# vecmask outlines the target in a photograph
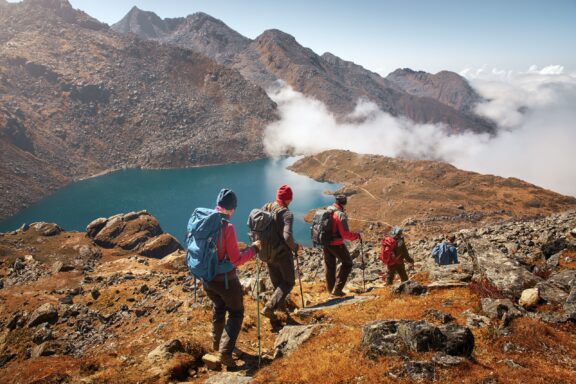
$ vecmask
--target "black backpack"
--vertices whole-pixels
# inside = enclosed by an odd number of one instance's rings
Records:
[[[249,236],[252,241],[261,240],[261,248],[258,254],[259,259],[265,262],[273,261],[274,257],[284,251],[287,246],[281,234],[281,228],[278,222],[278,214],[282,212],[287,208],[273,209],[271,202],[263,207],[263,209],[255,208],[250,213],[247,224],[250,231]]]
[[[320,247],[328,245],[335,238],[332,232],[333,222],[333,215],[335,210],[332,206],[324,209],[318,209],[315,213],[312,223],[311,230],[311,236],[314,247]]]

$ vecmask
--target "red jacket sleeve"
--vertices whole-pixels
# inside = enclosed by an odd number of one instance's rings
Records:
[[[351,241],[359,239],[359,234],[349,231],[347,220],[344,213],[340,211],[335,211],[333,215],[334,224],[337,226],[337,231],[343,239]]]
[[[238,247],[237,239],[233,225],[229,223],[224,226],[223,234],[221,237],[218,247],[218,256],[220,261],[224,260],[224,256],[227,254],[229,261],[236,267],[237,267],[247,262],[255,256],[255,251],[252,246],[241,252]]]

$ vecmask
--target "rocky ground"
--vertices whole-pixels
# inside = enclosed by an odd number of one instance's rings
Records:
[[[323,290],[323,268],[319,249],[306,249],[299,260],[303,298],[297,285],[289,298],[287,313],[280,313],[278,322],[262,321],[262,363],[257,365],[256,266],[253,262],[241,268],[241,278],[245,291],[246,314],[236,353],[239,369],[223,372],[203,356],[210,351],[210,308],[200,288],[196,293],[184,265],[184,252],[170,235],[163,233],[158,222],[146,212],[135,212],[89,222],[86,233],[66,232],[53,223],[34,223],[0,236],[0,381],[8,383],[82,382],[87,383],[218,382],[300,382],[304,383],[429,381],[478,383],[537,382],[571,383],[576,379],[576,283],[576,239],[569,234],[576,225],[575,210],[537,219],[507,221],[458,232],[459,265],[435,267],[429,253],[438,238],[407,236],[409,251],[416,261],[409,283],[387,288],[382,284],[378,242],[350,243],[355,263],[345,298],[332,298]],[[271,287],[266,272],[261,271],[264,301]],[[366,237],[378,237],[380,229],[367,230]]]

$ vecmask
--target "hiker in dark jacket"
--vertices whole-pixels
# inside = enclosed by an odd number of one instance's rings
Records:
[[[387,265],[386,285],[392,285],[396,274],[398,274],[402,282],[407,281],[409,278],[406,271],[404,261],[406,261],[411,264],[414,264],[414,260],[410,257],[404,240],[402,228],[396,227],[392,229],[389,235],[393,238],[393,248],[391,258],[386,254],[384,245],[382,248],[380,259]],[[383,245],[387,243],[383,239]]]
[[[455,243],[456,237],[453,235],[449,235],[446,239],[440,243],[435,245],[432,251],[432,257],[438,265],[458,264],[457,249]]]
[[[213,350],[220,353],[220,362],[229,367],[235,366],[232,354],[242,325],[244,312],[243,299],[243,291],[236,272],[236,267],[252,259],[260,247],[260,242],[256,241],[244,251],[239,251],[235,230],[231,223],[224,224],[217,243],[218,260],[223,261],[226,256],[235,268],[226,274],[217,275],[212,281],[206,283],[204,287],[205,292],[212,302],[212,341]],[[237,198],[233,191],[226,189],[222,189],[217,198],[217,205],[215,209],[228,219],[232,216],[237,205]],[[225,322],[226,312],[228,312],[228,318]]]
[[[345,208],[348,198],[344,195],[338,195],[335,202],[329,209],[333,211],[332,218],[332,241],[327,245],[323,247],[324,258],[326,270],[326,286],[328,291],[334,296],[344,296],[343,288],[352,269],[353,263],[349,252],[344,242],[346,240],[353,241],[360,238],[360,233],[350,232],[349,228]],[[337,272],[336,265],[338,260],[341,264]]]
[[[293,196],[292,189],[287,185],[282,185],[277,191],[276,200],[272,203],[266,204],[262,209],[272,212],[277,214],[277,218],[278,230],[284,243],[279,247],[277,252],[267,264],[270,278],[274,288],[274,292],[267,303],[262,309],[261,314],[271,319],[275,318],[275,309],[284,309],[286,305],[285,299],[295,285],[295,274],[293,252],[297,254],[300,247],[294,240],[292,231],[294,218],[292,212],[287,209],[292,200]]]

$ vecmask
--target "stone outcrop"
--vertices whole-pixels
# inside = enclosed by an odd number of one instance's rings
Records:
[[[440,351],[449,355],[469,357],[472,353],[474,348],[474,337],[469,328],[453,324],[435,326],[423,320],[416,321],[406,320],[383,320],[366,324],[363,328],[363,334],[361,346],[367,356],[373,358],[384,355],[405,355],[408,351],[417,352]]]
[[[107,248],[119,247],[125,250],[137,251],[140,255],[155,258],[161,258],[183,248],[178,241],[172,236],[163,232],[157,220],[146,211],[115,215],[107,219],[103,218],[96,219],[88,225],[86,231],[88,236],[98,245]]]

